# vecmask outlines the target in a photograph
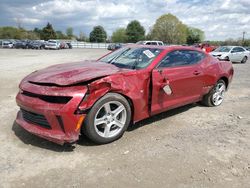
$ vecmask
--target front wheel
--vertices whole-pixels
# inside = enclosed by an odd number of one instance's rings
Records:
[[[105,144],[114,141],[121,137],[126,130],[130,123],[131,117],[131,109],[129,104],[127,100],[122,96],[118,94],[114,93],[108,93],[94,104],[87,116],[83,125],[83,132],[89,139],[98,144]]]
[[[243,62],[243,64],[247,62],[247,56],[244,56],[244,57],[241,62],[242,64]]]
[[[224,81],[223,80],[219,80],[217,83],[209,93],[203,97],[202,103],[207,106],[211,107],[216,106],[218,106],[223,102],[224,98],[224,94],[226,90],[226,85]]]

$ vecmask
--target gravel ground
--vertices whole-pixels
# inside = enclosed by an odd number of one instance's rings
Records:
[[[226,95],[226,99],[221,106],[214,108],[204,107],[198,104],[193,104],[163,113],[138,123],[129,129],[120,140],[106,145],[95,145],[82,136],[75,146],[61,146],[54,144],[30,134],[14,123],[18,108],[15,103],[15,96],[18,90],[18,84],[23,77],[33,71],[53,64],[88,59],[94,59],[106,53],[106,50],[94,49],[79,49],[52,51],[0,49],[0,117],[1,121],[0,130],[0,140],[1,144],[0,151],[0,187],[133,187],[246,187],[250,187],[250,74],[250,62],[243,64],[234,64],[235,74],[232,85]]]

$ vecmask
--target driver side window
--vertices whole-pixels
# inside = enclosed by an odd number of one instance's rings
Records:
[[[177,50],[175,51],[169,52],[161,61],[159,66],[158,67],[158,68],[171,67],[183,66],[195,64],[199,62],[206,57],[204,53],[192,50]]]
[[[235,48],[234,47],[232,51],[233,53],[240,52],[246,51],[242,48],[240,47],[236,47]]]

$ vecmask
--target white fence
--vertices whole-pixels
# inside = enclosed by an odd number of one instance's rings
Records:
[[[83,42],[77,41],[65,40],[61,40],[59,41],[67,42],[71,43],[72,47],[75,48],[98,48],[107,49],[107,48],[110,43],[97,43]],[[9,39],[0,39],[0,48],[2,47],[3,43],[3,41],[9,41]]]
[[[92,43],[84,42],[72,41],[71,44],[73,48],[105,48],[103,49],[107,48],[110,43]]]

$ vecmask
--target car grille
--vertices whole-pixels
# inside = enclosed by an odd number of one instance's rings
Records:
[[[59,96],[49,96],[41,95],[33,93],[28,92],[26,91],[22,91],[22,94],[30,97],[37,98],[46,102],[60,104],[65,104],[69,102],[72,98],[73,97]]]
[[[23,109],[21,109],[22,115],[24,120],[33,124],[49,129],[51,129],[51,127],[48,122],[46,118],[45,117],[45,116],[31,112],[27,111]]]

